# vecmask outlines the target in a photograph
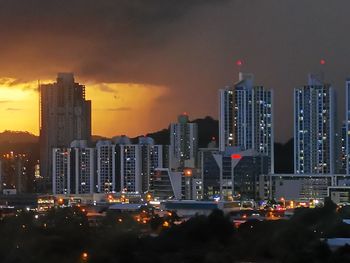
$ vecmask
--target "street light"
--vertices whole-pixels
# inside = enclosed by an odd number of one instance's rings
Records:
[[[283,204],[283,208],[285,208],[285,203],[286,205],[285,201],[285,198],[283,197],[281,197],[280,200]]]
[[[191,177],[192,175],[192,169],[186,168],[188,169],[184,169],[184,175],[187,177]]]
[[[83,261],[87,261],[88,259],[88,253],[87,252],[83,252],[81,256],[81,257]]]

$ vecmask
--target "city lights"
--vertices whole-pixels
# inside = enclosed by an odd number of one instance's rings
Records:
[[[167,0],[99,1],[54,1],[0,0],[0,254],[0,262],[198,262],[349,262],[350,254],[350,71],[347,65],[350,36],[346,32],[349,19],[350,1],[316,1],[312,4],[304,1],[220,1],[171,1]]]
[[[232,154],[231,157],[231,159],[240,159],[243,157],[239,154]]]
[[[188,177],[192,176],[192,169],[185,169],[184,171],[184,175]]]
[[[87,252],[83,252],[81,256],[84,261],[88,260],[88,253]]]

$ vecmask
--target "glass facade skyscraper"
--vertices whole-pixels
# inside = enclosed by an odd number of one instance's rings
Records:
[[[322,74],[309,74],[308,85],[294,89],[294,170],[296,174],[327,174],[335,172],[335,106],[335,95],[333,87],[329,84],[324,83]]]

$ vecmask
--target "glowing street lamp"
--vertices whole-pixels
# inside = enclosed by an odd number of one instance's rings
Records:
[[[83,252],[81,256],[81,257],[83,261],[87,261],[89,256],[87,252]]]
[[[285,203],[286,205],[285,201],[285,198],[283,197],[281,197],[280,200],[283,204],[283,208],[285,208]]]
[[[58,204],[61,205],[63,205],[64,201],[63,198],[59,198],[58,200]]]
[[[192,175],[192,169],[184,169],[184,175],[187,177],[191,177]]]
[[[153,200],[152,199],[152,196],[149,192],[146,196],[146,200],[149,201]]]

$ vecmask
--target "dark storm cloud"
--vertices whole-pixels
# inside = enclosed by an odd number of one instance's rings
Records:
[[[215,1],[205,0],[150,0],[146,1],[140,0],[74,0],[70,1],[52,0],[0,0],[0,33],[1,37],[0,47],[6,61],[16,61],[15,65],[10,65],[5,68],[0,67],[5,72],[14,74],[19,70],[29,72],[24,78],[32,78],[32,72],[41,76],[50,77],[63,67],[73,70],[81,76],[87,76],[97,81],[113,81],[130,82],[130,77],[136,82],[145,82],[156,83],[163,83],[164,81],[155,76],[157,70],[151,65],[153,56],[157,56],[167,45],[181,36],[181,32],[177,32],[177,23],[195,10],[204,6],[208,8],[228,2],[223,0]]]
[[[106,84],[100,84],[99,86],[98,84],[98,88],[102,91],[105,92],[109,92],[116,93],[116,91],[112,88]]]
[[[305,84],[307,72],[321,70],[318,62],[323,57],[328,61],[324,68],[327,79],[337,85],[339,110],[344,111],[342,97],[345,78],[349,75],[350,39],[348,33],[350,0],[312,0],[306,1],[284,0],[233,0],[229,1],[203,0],[74,0],[67,1],[57,0],[0,0],[0,76],[20,78],[24,81],[42,78],[52,78],[58,71],[74,71],[80,81],[139,83],[162,85],[170,88],[170,93],[162,96],[153,107],[159,117],[153,120],[163,125],[173,119],[177,112],[187,111],[192,116],[217,115],[217,89],[237,79],[238,70],[233,63],[237,59],[243,59],[244,63],[242,70],[255,73],[257,84],[263,84],[275,90],[275,123],[277,140],[284,140],[292,136],[292,88]]]

